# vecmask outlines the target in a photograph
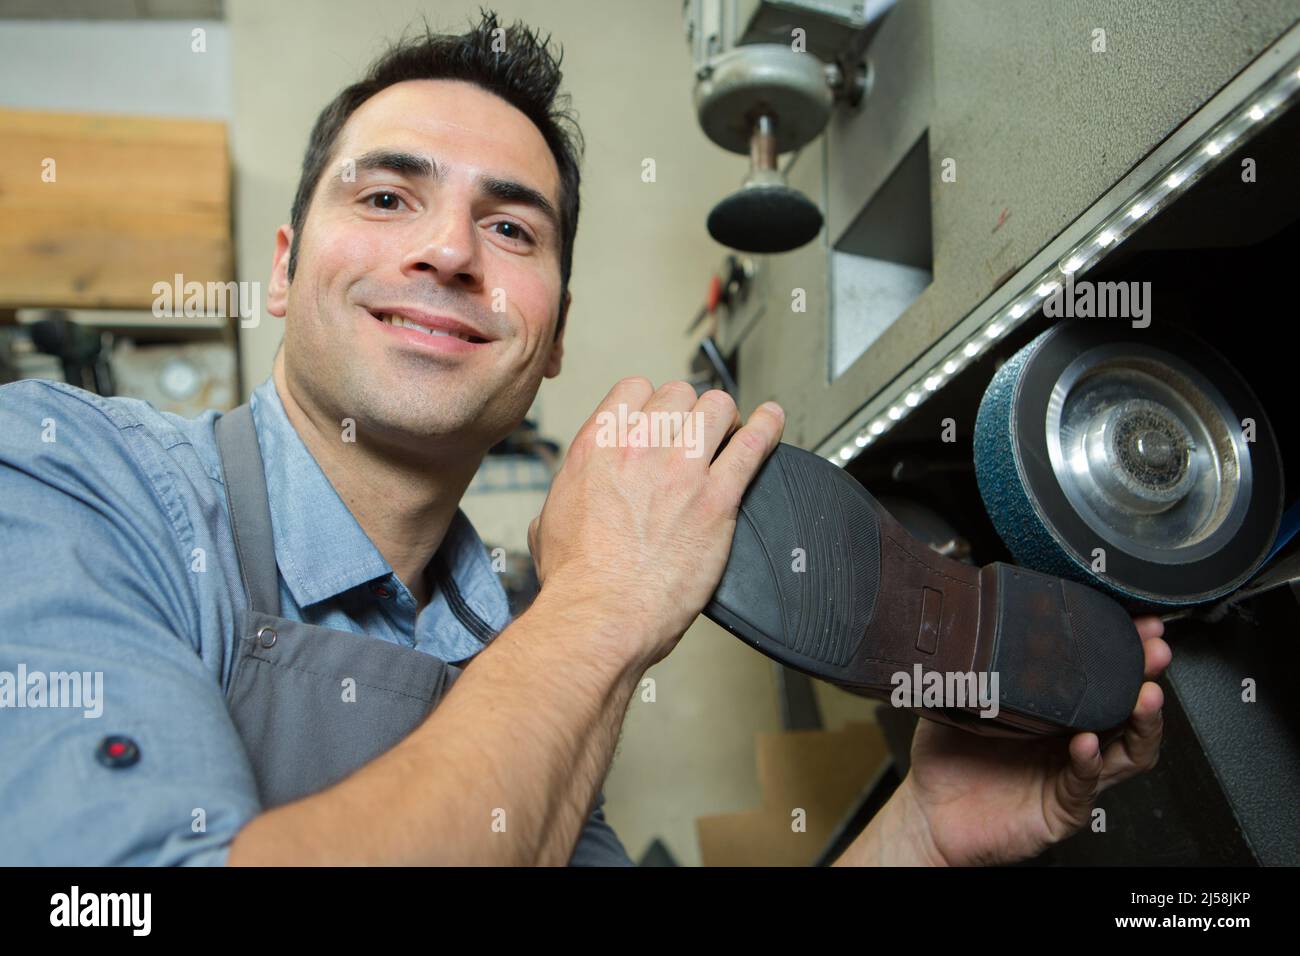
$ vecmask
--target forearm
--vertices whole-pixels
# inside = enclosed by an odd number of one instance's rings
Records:
[[[905,778],[896,791],[866,827],[835,862],[833,866],[924,866],[947,865],[935,846],[923,814],[912,797],[910,777]]]
[[[233,864],[564,864],[573,848],[612,757],[621,721],[644,664],[625,653],[628,622],[615,620],[596,606],[544,588],[534,605],[477,656],[432,714],[404,741],[335,786],[256,817],[235,837],[228,860]]]

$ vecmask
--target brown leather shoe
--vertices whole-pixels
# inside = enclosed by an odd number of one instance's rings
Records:
[[[782,664],[866,696],[877,697],[972,732],[1001,736],[1062,734],[1113,729],[1129,718],[1143,681],[1144,653],[1131,616],[1114,600],[1086,586],[1000,562],[978,568],[943,557],[909,534],[854,478],[825,459],[782,442],[766,462],[744,496],[727,567],[705,615]]]

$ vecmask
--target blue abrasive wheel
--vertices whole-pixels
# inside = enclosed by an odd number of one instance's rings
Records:
[[[1186,333],[1123,326],[1096,320],[1057,323],[1001,365],[980,403],[973,445],[978,485],[992,523],[1020,565],[1097,586],[1136,606],[1177,606],[1211,601],[1239,588],[1264,561],[1275,539],[1283,508],[1283,477],[1277,441],[1263,409],[1243,378],[1209,346]]]

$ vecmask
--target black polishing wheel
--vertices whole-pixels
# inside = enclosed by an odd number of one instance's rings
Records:
[[[710,213],[707,224],[710,235],[721,244],[739,251],[758,253],[776,253],[788,251],[806,244],[820,232],[824,219],[815,204],[797,190],[778,185],[745,186],[717,204]]]
[[[1133,605],[1178,606],[1214,600],[1240,587],[1264,561],[1276,537],[1283,509],[1283,477],[1277,441],[1263,408],[1243,378],[1210,345],[1186,333],[1093,320],[1057,323],[1005,362],[996,373],[981,402],[974,435],[978,488],[995,527],[1019,564],[1103,588]],[[1253,436],[1243,423],[1254,421]]]

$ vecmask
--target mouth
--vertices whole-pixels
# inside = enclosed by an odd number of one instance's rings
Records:
[[[405,311],[399,312],[374,309],[366,309],[373,318],[391,328],[409,330],[433,338],[449,338],[475,345],[486,344],[492,340],[479,334],[476,330],[454,319]]]

